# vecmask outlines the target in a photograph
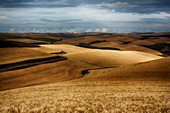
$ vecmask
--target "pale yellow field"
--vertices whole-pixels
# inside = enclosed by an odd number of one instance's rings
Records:
[[[163,57],[161,57],[154,55],[141,52],[129,51],[124,51],[108,50],[94,50],[90,51],[77,53],[74,53],[66,55],[65,55],[66,57],[78,60],[95,65],[102,67],[114,67],[126,65],[132,64],[136,63],[149,61],[162,58]]]
[[[54,49],[52,48],[44,47],[40,47],[38,48],[31,48],[29,49],[40,51],[40,52],[51,53],[60,52],[60,50],[56,50],[54,47]]]
[[[90,64],[96,65],[102,67],[120,66],[125,65],[132,64],[140,62],[144,62],[148,61],[162,58],[162,57],[155,55],[147,53],[134,51],[126,51],[108,50],[91,49],[81,48],[83,47],[78,47],[71,45],[65,44],[61,44],[59,45],[40,45],[43,47],[50,49],[54,49],[58,51],[63,51],[67,52],[67,54],[63,56],[65,56],[70,59],[74,59],[77,60]]]
[[[52,44],[50,45],[41,45],[39,46],[43,47],[54,50],[59,51],[64,51],[68,53],[75,53],[84,51],[88,51],[92,49],[89,49],[75,46],[74,45],[64,44]]]

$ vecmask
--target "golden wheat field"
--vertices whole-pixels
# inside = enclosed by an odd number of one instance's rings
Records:
[[[170,89],[169,87],[170,83],[165,81],[159,82],[161,81],[79,81],[72,81],[70,82],[66,82],[48,85],[45,85],[33,87],[17,89],[6,91],[0,92],[0,112],[5,113],[170,113]]]

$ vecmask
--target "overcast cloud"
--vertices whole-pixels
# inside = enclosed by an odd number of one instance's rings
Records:
[[[0,32],[165,32],[169,31],[170,27],[170,2],[167,0],[124,0],[0,0]]]

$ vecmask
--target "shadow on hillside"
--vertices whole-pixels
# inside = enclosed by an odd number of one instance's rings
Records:
[[[91,46],[91,44],[89,43],[80,43],[77,45],[76,46],[87,48],[93,49],[97,49],[110,50],[121,50],[119,48],[105,47],[101,47]]]
[[[41,47],[35,44],[31,44],[22,42],[12,41],[0,40],[0,48],[4,48],[13,47]]]
[[[160,51],[159,52],[163,53],[163,56],[170,56],[170,44],[164,43],[156,43],[158,44],[150,45],[140,45],[154,50]]]
[[[29,67],[38,65],[43,64],[56,62],[64,60],[67,60],[67,58],[62,56],[54,56],[52,57],[44,58],[34,59],[22,61],[14,63],[4,64],[0,65],[0,72],[8,71],[21,69],[28,68]]]

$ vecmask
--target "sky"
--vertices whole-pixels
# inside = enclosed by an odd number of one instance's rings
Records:
[[[170,0],[0,0],[0,32],[12,32],[25,33],[32,32],[39,33],[54,32],[52,33],[61,32],[99,32],[120,33],[143,32],[170,32]]]

